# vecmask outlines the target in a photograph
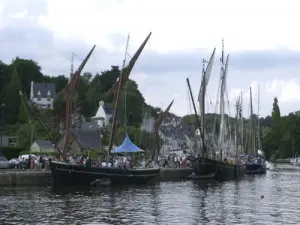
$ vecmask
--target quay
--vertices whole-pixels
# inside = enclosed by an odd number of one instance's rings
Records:
[[[0,170],[0,186],[23,185],[47,185],[52,184],[52,180],[51,171],[33,170]]]
[[[0,171],[0,186],[26,185],[52,185],[52,176],[50,170],[26,170],[4,169]],[[194,171],[190,168],[162,168],[158,176],[154,178],[155,182],[178,181],[187,177]]]

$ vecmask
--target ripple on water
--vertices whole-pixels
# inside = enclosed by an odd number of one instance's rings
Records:
[[[0,188],[0,224],[52,224],[128,224],[132,225],[139,224],[160,224],[164,225],[173,224],[253,224],[300,224],[300,214],[298,208],[300,197],[300,171],[284,167],[276,167],[274,171],[270,171],[264,176],[247,176],[244,180],[220,183],[212,182],[190,182],[192,181],[162,183],[158,185],[151,185],[140,187],[126,187],[77,190],[70,193],[65,191],[55,191],[50,188]],[[260,195],[264,195],[263,200]]]

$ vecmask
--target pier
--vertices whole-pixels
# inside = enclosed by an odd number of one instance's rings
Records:
[[[51,171],[33,170],[0,170],[0,186],[19,185],[47,185],[52,183],[52,180]]]

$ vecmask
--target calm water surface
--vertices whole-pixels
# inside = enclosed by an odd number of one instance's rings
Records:
[[[300,224],[300,170],[293,169],[286,166],[278,166],[263,176],[247,176],[244,180],[221,183],[185,181],[184,182],[164,183],[139,187],[127,187],[75,190],[70,191],[47,188],[20,187],[16,188],[9,187],[0,189],[0,225],[19,224],[54,224],[126,224],[130,225],[139,224],[160,224],[164,225],[173,224],[224,224],[228,225],[235,224]]]

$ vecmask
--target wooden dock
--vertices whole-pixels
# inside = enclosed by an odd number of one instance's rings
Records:
[[[52,180],[51,171],[31,170],[0,170],[0,186],[19,185],[47,185],[52,183]]]

